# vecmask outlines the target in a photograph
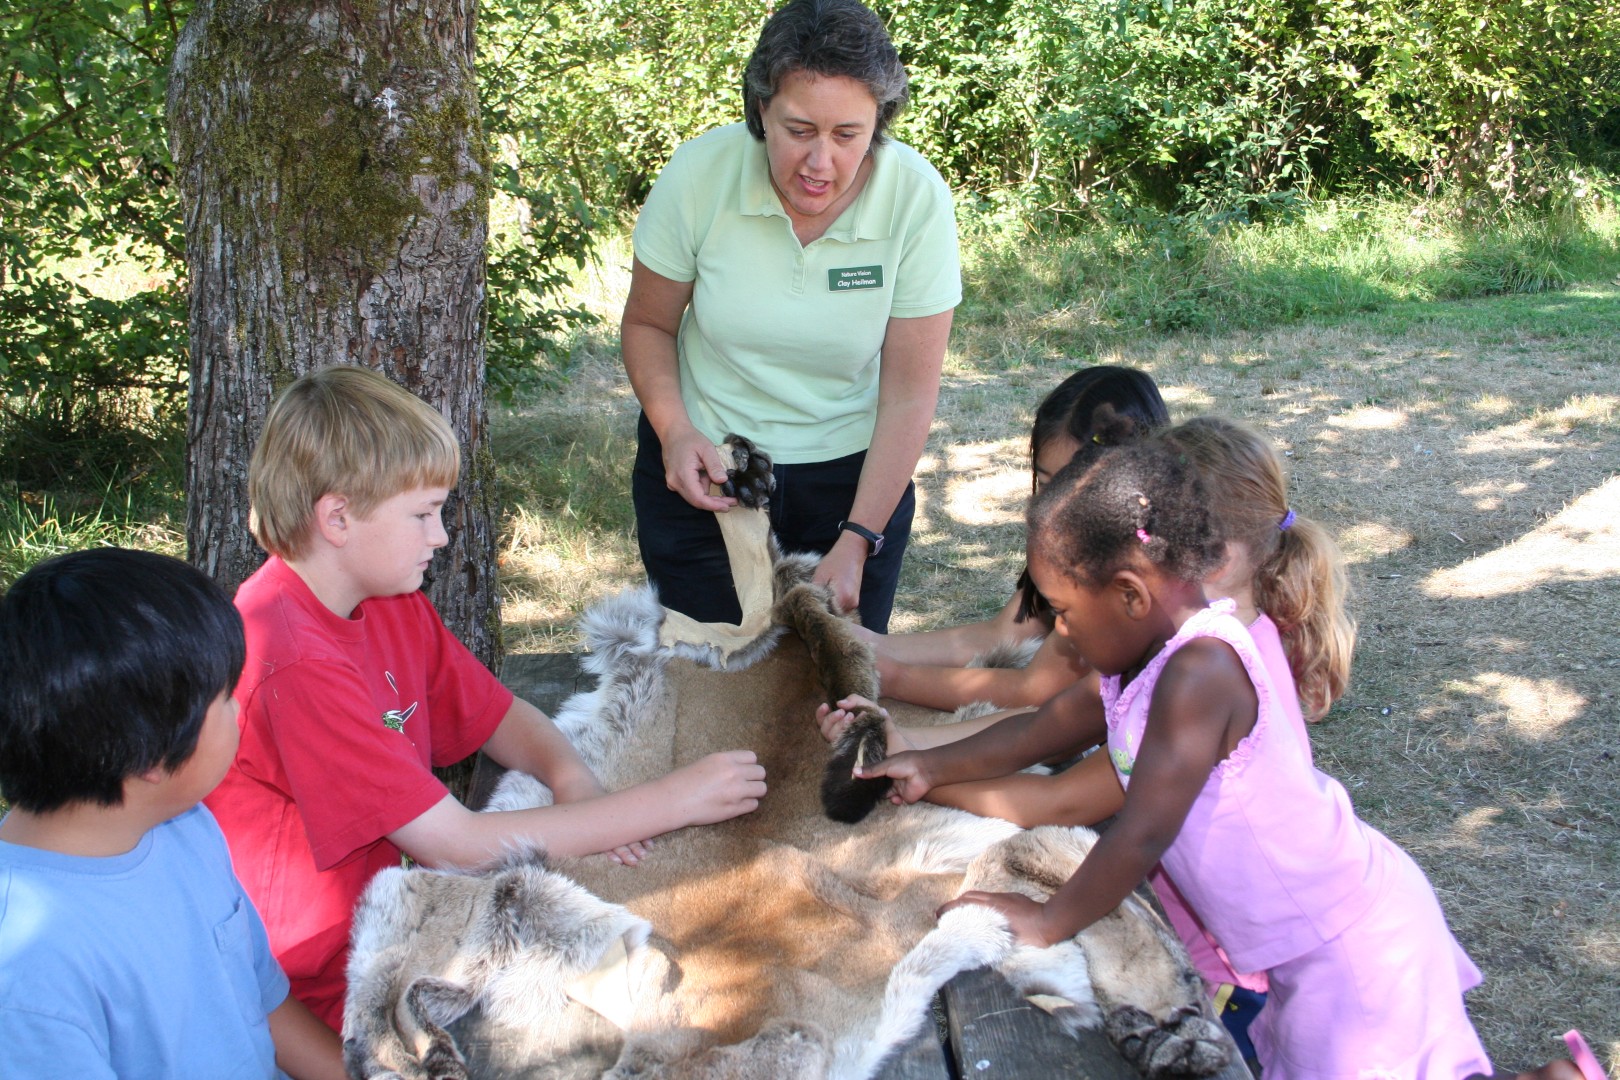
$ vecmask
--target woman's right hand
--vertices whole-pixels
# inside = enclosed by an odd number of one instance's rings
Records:
[[[710,486],[724,484],[728,478],[725,462],[719,450],[713,443],[694,428],[690,427],[661,440],[666,485],[696,508],[716,512],[725,512],[737,504],[737,499],[710,493]]]

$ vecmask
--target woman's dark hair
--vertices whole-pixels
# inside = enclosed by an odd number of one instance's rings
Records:
[[[907,74],[880,18],[858,0],[792,0],[767,20],[745,69],[743,81],[744,117],[748,130],[758,139],[764,139],[762,112],[776,94],[786,76],[801,71],[824,77],[849,77],[864,85],[878,105],[872,144],[882,145],[888,125],[906,104],[909,94]]]
[[[1054,438],[1066,435],[1082,446],[1114,443],[1146,434],[1169,424],[1168,411],[1159,390],[1151,376],[1134,368],[1108,365],[1092,365],[1074,372],[1045,397],[1037,408],[1029,445],[1032,469],[1043,448]],[[1050,622],[1049,608],[1036,589],[1026,566],[1018,580],[1019,606],[1014,620],[1021,623],[1034,616]],[[1105,407],[1129,423],[1113,425],[1105,432],[1099,431],[1095,416]]]
[[[242,621],[227,595],[207,577],[178,559],[141,551],[103,548],[71,553],[40,563],[17,580],[0,602],[0,792],[16,806],[31,812],[50,812],[72,803],[121,804],[125,779],[156,767],[175,769],[193,754],[209,705],[235,686],[245,659]]]
[[[1224,545],[1207,508],[1207,498],[1198,470],[1185,456],[1159,438],[1148,438],[1130,444],[1099,448],[1095,453],[1079,455],[1046,484],[1032,502],[1028,514],[1029,550],[1078,584],[1095,588],[1141,557],[1178,581],[1199,581],[1223,561]]]

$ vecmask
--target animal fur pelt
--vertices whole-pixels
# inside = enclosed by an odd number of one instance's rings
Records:
[[[349,1069],[358,1077],[460,1077],[458,1052],[443,1028],[476,1003],[493,1022],[534,1034],[537,1060],[563,1053],[582,1000],[622,1021],[623,1039],[597,1047],[600,1076],[690,1080],[870,1077],[888,1053],[927,1023],[932,994],[958,971],[992,964],[1024,992],[1058,996],[1073,1004],[1055,1013],[1075,1028],[1103,1022],[1148,1076],[1213,1074],[1226,1060],[1219,1033],[1200,1012],[1198,983],[1179,947],[1145,907],[1131,902],[1072,942],[1041,951],[1013,944],[1000,917],[984,908],[958,909],[936,923],[933,909],[965,887],[1015,889],[1043,898],[1071,873],[1094,839],[1088,829],[1032,829],[932,805],[882,806],[854,827],[828,821],[817,803],[826,750],[813,721],[813,706],[826,696],[804,643],[790,634],[745,670],[708,670],[656,642],[662,610],[647,589],[635,589],[594,607],[583,620],[599,688],[566,701],[555,719],[608,786],[642,781],[716,750],[747,746],[765,763],[771,790],[758,811],[727,823],[667,835],[639,867],[618,866],[601,857],[544,864],[530,855],[485,875],[393,870],[373,881],[357,912],[344,1031]],[[493,810],[545,804],[551,794],[533,778],[509,773],[496,793]],[[580,985],[593,979],[618,988],[609,1000]]]

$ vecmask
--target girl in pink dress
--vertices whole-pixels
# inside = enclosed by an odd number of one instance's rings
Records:
[[[1267,1080],[1463,1078],[1492,1072],[1461,998],[1481,977],[1451,936],[1429,882],[1408,856],[1355,816],[1343,787],[1312,766],[1306,741],[1293,730],[1298,698],[1291,678],[1268,665],[1229,601],[1209,605],[1201,584],[1225,553],[1195,466],[1185,452],[1159,439],[1078,459],[1043,490],[1030,509],[1029,568],[1063,632],[1103,677],[1098,720],[1106,730],[1108,752],[1126,792],[1123,810],[1070,879],[1043,904],[1023,895],[970,892],[945,906],[980,903],[1002,911],[1018,940],[1039,945],[1066,940],[1106,914],[1156,869],[1172,878],[1188,910],[1239,972],[1265,972],[1271,992],[1251,1032]],[[922,755],[900,754],[862,773],[892,777],[898,798],[912,802],[933,786],[983,776],[984,755],[951,751],[966,741]],[[1026,724],[1013,754],[1036,753],[1049,734]],[[1558,1061],[1535,1074],[1549,1080],[1580,1080],[1573,1064]]]

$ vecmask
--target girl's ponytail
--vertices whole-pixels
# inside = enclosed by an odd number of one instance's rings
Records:
[[[1287,528],[1281,530],[1271,556],[1254,569],[1254,603],[1276,623],[1295,679],[1297,692],[1307,719],[1319,720],[1347,687],[1357,627],[1346,608],[1350,584],[1337,545],[1322,526],[1295,513]]]
[[[1318,720],[1347,687],[1356,628],[1347,610],[1348,580],[1336,543],[1320,524],[1300,516],[1289,506],[1286,475],[1280,458],[1267,438],[1247,427],[1221,417],[1197,417],[1164,434],[1165,439],[1185,453],[1197,468],[1210,495],[1211,512],[1224,539],[1242,544],[1251,562],[1254,604],[1277,625],[1306,718]]]

